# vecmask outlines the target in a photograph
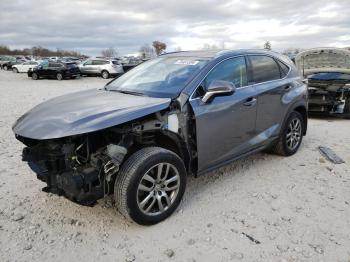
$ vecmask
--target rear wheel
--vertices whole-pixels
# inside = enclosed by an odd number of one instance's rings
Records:
[[[102,74],[102,78],[107,79],[108,79],[110,75],[108,71],[104,70],[103,72],[102,70],[101,76]]]
[[[15,73],[19,73],[18,69],[16,67],[14,68],[13,69],[14,74]]]
[[[179,204],[185,191],[186,183],[186,170],[182,160],[174,153],[168,150],[157,147],[148,147],[140,150],[129,157],[122,166],[116,178],[114,192],[116,206],[120,213],[129,219],[139,224],[146,225],[156,224],[170,216],[175,210]]]
[[[63,77],[62,73],[57,73],[56,76],[57,81],[58,80],[62,80],[63,78]]]
[[[286,122],[279,139],[276,145],[272,148],[272,152],[284,156],[291,156],[297,152],[301,144],[303,136],[303,132],[305,127],[305,123],[301,114],[295,111],[293,111],[289,116]]]
[[[4,64],[3,69],[7,71],[8,70],[8,66],[6,64],[5,66]]]
[[[38,78],[39,78],[37,73],[32,73],[32,79],[34,80],[38,80]]]

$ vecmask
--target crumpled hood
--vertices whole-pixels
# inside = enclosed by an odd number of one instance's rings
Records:
[[[295,58],[296,65],[299,71],[305,76],[316,73],[326,73],[333,72],[350,74],[350,51],[345,49],[335,48],[314,48],[302,52],[298,54]]]
[[[94,89],[65,95],[51,99],[38,105],[26,113],[17,120],[13,126],[13,130],[16,135],[34,139],[50,139],[64,137],[91,132],[103,129],[127,122],[159,111],[167,108],[171,102],[170,98],[155,98],[125,94],[117,92],[102,90],[96,90]]]

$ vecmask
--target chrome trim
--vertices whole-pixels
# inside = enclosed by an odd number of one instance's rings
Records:
[[[289,69],[288,73],[286,74],[284,78],[277,79],[263,82],[251,84],[246,86],[238,87],[237,86],[237,90],[262,84],[270,83],[275,81],[279,81],[287,79],[291,71],[291,67],[288,65],[287,65],[282,61],[280,59],[268,54],[256,54],[252,53],[254,54],[248,54],[240,55],[229,57],[221,61],[211,68],[207,73],[201,80],[200,83],[204,82],[203,81],[214,68],[223,62],[229,59],[231,59],[244,56],[243,57],[255,55],[256,56],[267,56],[279,61],[287,66]],[[195,98],[192,97],[198,88],[200,84],[199,84],[190,95],[189,100],[191,102],[201,97]],[[248,75],[248,71],[247,69],[247,73]],[[249,66],[247,65],[246,65],[247,67]]]

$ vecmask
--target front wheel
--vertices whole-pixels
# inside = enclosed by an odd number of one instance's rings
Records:
[[[6,71],[8,70],[8,66],[6,65],[2,67],[4,68],[3,69]]]
[[[168,150],[157,147],[148,147],[140,150],[129,157],[122,166],[116,178],[114,190],[114,195],[117,208],[122,215],[135,222],[142,225],[150,225],[155,224],[169,217],[175,210],[179,204],[185,191],[186,185],[186,171],[183,161],[174,153]]]
[[[271,149],[275,153],[284,156],[291,156],[297,152],[301,144],[303,136],[305,125],[304,120],[302,116],[299,112],[293,111],[289,116],[284,126],[278,141],[276,145]]]
[[[19,73],[18,69],[17,68],[13,68],[13,73]]]
[[[37,73],[32,73],[32,79],[34,80],[38,80],[38,78],[39,78]]]

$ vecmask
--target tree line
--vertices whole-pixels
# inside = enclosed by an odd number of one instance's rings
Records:
[[[39,46],[35,46],[30,48],[18,49],[10,49],[10,48],[6,46],[0,45],[0,55],[23,55],[30,56],[28,55],[45,57],[50,56],[57,56],[62,57],[66,56],[79,57],[87,57],[79,52],[66,50],[65,50],[57,48],[56,50],[50,50],[50,49]]]

